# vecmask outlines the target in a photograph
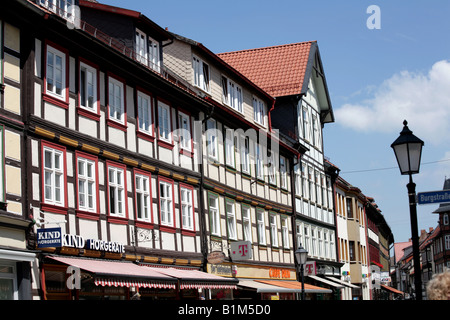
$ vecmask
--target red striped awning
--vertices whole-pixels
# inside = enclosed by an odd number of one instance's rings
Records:
[[[127,280],[115,279],[110,279],[96,278],[94,282],[96,286],[125,287],[129,288],[132,287],[147,288],[170,289],[176,289],[176,284],[174,283],[168,282],[146,281]]]
[[[208,273],[193,269],[190,270],[185,268],[176,268],[172,267],[166,268],[162,268],[150,266],[146,267],[154,269],[159,272],[172,277],[177,278],[180,282],[180,289],[237,289],[238,280],[233,278],[227,278]],[[146,266],[145,263],[141,265]]]

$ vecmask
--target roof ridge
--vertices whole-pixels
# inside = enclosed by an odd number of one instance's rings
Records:
[[[296,46],[297,45],[312,43],[316,42],[317,44],[317,40],[313,40],[309,41],[299,42],[294,43],[284,44],[271,46],[256,48],[239,50],[227,52],[219,53],[216,55],[224,55],[236,53],[250,52],[255,51],[263,50],[268,49],[272,49],[282,47]]]

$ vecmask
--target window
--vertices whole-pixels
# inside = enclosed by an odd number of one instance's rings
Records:
[[[215,236],[219,236],[221,235],[220,222],[220,215],[218,203],[218,196],[214,194],[209,194],[209,205],[210,225],[210,229],[211,235]]]
[[[257,221],[258,239],[258,243],[262,245],[266,245],[265,230],[264,211],[258,210],[257,211]]]
[[[148,49],[146,41],[146,35],[141,31],[137,29],[136,30],[135,46],[136,60],[144,65],[148,65],[148,53],[147,49]]]
[[[152,205],[151,188],[151,177],[148,173],[135,170],[134,174],[135,180],[135,195],[136,215],[136,219],[139,221],[149,223],[153,223],[152,212],[151,203]]]
[[[312,255],[311,241],[310,232],[310,226],[306,225],[305,224],[303,230],[305,231],[303,232],[304,236],[304,247],[309,253],[309,255]]]
[[[264,180],[264,171],[263,152],[262,147],[259,143],[255,143],[256,161],[256,175],[258,179],[263,180]]]
[[[450,235],[445,235],[444,241],[445,243],[445,250],[450,250]]]
[[[234,141],[235,143],[234,130],[227,128],[226,127],[225,133],[226,131],[225,144],[225,149],[226,165],[235,168],[235,146]]]
[[[74,15],[75,11],[74,0],[40,0],[40,4],[53,12],[66,19],[66,20],[73,21],[75,17]]]
[[[139,131],[149,135],[153,135],[152,114],[152,107],[151,96],[142,92],[143,91],[137,91],[138,120],[139,126],[138,125]]]
[[[271,184],[276,185],[276,170],[274,154],[271,152],[269,157],[268,158],[268,164],[269,182]]]
[[[280,156],[280,174],[281,188],[287,189],[287,167],[286,158],[282,156]]]
[[[350,261],[356,261],[356,255],[355,246],[355,242],[353,241],[349,241],[349,255]]]
[[[58,100],[64,103],[59,106],[67,107],[68,100],[67,79],[68,72],[67,70],[67,63],[68,55],[67,51],[61,48],[57,49],[55,45],[52,46],[47,44],[46,61],[45,88],[46,86],[45,93],[52,98],[56,98],[57,100],[52,102],[58,104]]]
[[[43,189],[44,203],[57,206],[64,207],[66,206],[66,195],[65,191],[66,181],[66,149],[63,147],[45,142],[42,142],[43,150],[42,149],[43,167]]]
[[[115,217],[124,218],[126,217],[126,167],[124,166],[108,163],[107,162],[108,172],[108,186],[109,208],[109,213],[111,217]]]
[[[217,139],[216,121],[213,119],[208,119],[206,124],[207,126],[207,148],[208,156],[216,160],[218,160]]]
[[[159,43],[151,38],[146,36],[146,34],[136,28],[135,48],[136,60],[139,62],[159,72],[160,64]]]
[[[234,240],[238,239],[237,238],[236,225],[235,204],[233,201],[227,199],[226,202],[227,225],[228,234],[228,238]]]
[[[242,217],[243,231],[244,241],[252,241],[251,225],[250,208],[250,207],[242,205]]]
[[[209,65],[204,62],[200,59],[194,55],[193,59],[194,79],[194,84],[198,87],[204,91],[208,92],[210,91],[210,87],[209,82],[210,76]]]
[[[182,227],[183,229],[193,231],[194,229],[194,218],[193,195],[193,189],[190,187],[181,186],[180,189],[181,207],[182,223]]]
[[[352,199],[350,198],[346,198],[347,211],[347,215],[349,219],[353,219],[353,210]]]
[[[300,164],[296,164],[294,168],[295,186],[295,195],[300,196],[302,195],[302,184]]]
[[[270,214],[269,217],[270,226],[270,230],[271,240],[272,246],[278,247],[278,237],[277,220],[277,216],[274,214]]]
[[[234,82],[227,78],[223,76],[222,77],[222,86],[223,94],[222,98],[224,103],[237,111],[241,113],[243,112],[243,101],[242,88],[239,86]]]
[[[302,110],[302,117],[303,121],[302,128],[303,139],[308,140],[309,140],[309,124],[308,115],[308,111],[306,107],[303,107]]]
[[[183,112],[179,111],[178,113],[179,127],[180,130],[179,135],[180,146],[181,148],[190,152],[192,151],[191,129],[190,124],[190,119],[189,115]]]
[[[241,147],[241,163],[242,171],[243,173],[250,174],[250,140],[248,136],[242,136],[241,139],[242,146]]]
[[[174,227],[174,219],[173,196],[173,182],[170,180],[164,180],[163,181],[161,177],[159,183],[159,187],[160,195],[159,193],[160,203],[160,221],[161,225],[169,227]]]
[[[122,125],[126,125],[125,102],[124,83],[110,76],[109,77],[108,96],[109,120],[113,121],[111,124],[117,123]]]
[[[158,72],[160,72],[160,55],[159,42],[149,37],[148,39],[149,61],[149,67]]]
[[[297,220],[296,223],[296,235],[297,247],[298,247],[302,244],[304,244],[303,239],[302,233],[303,227],[301,222]]]
[[[158,101],[158,119],[159,135],[159,139],[163,141],[171,144],[172,142],[171,123],[171,109],[169,105],[161,101]]]
[[[443,223],[444,225],[448,225],[449,223],[449,216],[448,214],[444,214],[443,217]]]
[[[79,91],[79,106],[82,108],[97,114],[98,110],[98,94],[97,96],[98,87],[97,83],[98,79],[97,74],[98,72],[96,68],[83,62],[80,62],[80,66]]]
[[[289,237],[288,218],[286,217],[282,217],[281,220],[282,235],[283,247],[285,248],[289,248]]]
[[[98,213],[98,187],[97,164],[97,158],[90,155],[85,154],[77,152],[77,175],[78,183],[77,187],[78,201],[78,210],[93,213]]]
[[[5,171],[4,162],[5,158],[4,151],[4,126],[0,124],[0,202],[6,203],[5,180],[5,174],[4,169]],[[1,22],[0,24],[0,34],[1,32]],[[0,60],[0,69],[2,64]],[[1,78],[1,73],[0,75],[0,80]],[[0,43],[0,48],[1,46],[1,42]],[[0,53],[1,55],[1,50]],[[1,37],[1,33],[0,36]]]
[[[255,97],[253,97],[253,101],[254,117],[255,122],[256,122],[264,126],[265,124],[265,105],[263,101]]]

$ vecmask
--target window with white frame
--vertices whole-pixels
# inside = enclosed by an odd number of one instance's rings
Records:
[[[109,111],[109,119],[113,120],[124,125],[126,120],[124,115],[125,113],[124,89],[124,85],[122,82],[115,79],[109,76],[109,97],[108,101]]]
[[[122,218],[126,216],[125,207],[126,203],[126,191],[125,187],[126,173],[124,168],[112,166],[108,166],[108,170],[109,204],[109,212],[111,216],[118,217],[122,217]]]
[[[234,130],[227,128],[225,130],[225,155],[226,165],[231,166],[229,167],[235,168],[235,144],[234,146],[235,139],[234,134]]]
[[[236,224],[235,205],[234,201],[227,199],[226,202],[226,208],[227,222],[228,238],[232,240],[237,240]]]
[[[84,108],[97,114],[98,107],[97,90],[97,69],[85,63],[80,62],[80,107]]]
[[[255,97],[253,97],[253,101],[254,117],[255,122],[264,126],[265,124],[265,105],[263,101]]]
[[[193,193],[192,189],[184,187],[180,187],[181,201],[181,206],[182,224],[182,228],[186,230],[194,230],[194,216],[193,197]]]
[[[272,246],[278,247],[278,233],[277,222],[277,218],[276,214],[270,214],[269,216],[270,232],[271,238],[271,242]]]
[[[161,101],[158,101],[158,115],[159,139],[169,143],[173,143],[172,142],[171,123],[170,106],[165,103]]]
[[[257,208],[257,221],[258,239],[258,243],[262,245],[266,245],[265,225],[264,212],[265,211],[259,210]]]
[[[286,217],[281,217],[281,227],[282,235],[283,247],[285,248],[289,248],[289,233],[288,222],[288,218]]]
[[[241,113],[243,112],[243,101],[242,88],[233,81],[222,75],[222,96],[224,104],[229,106],[237,111]]]
[[[67,20],[72,21],[74,20],[75,16],[75,1],[73,0],[39,0],[40,5],[44,6],[45,7],[51,11],[57,14]]]
[[[190,151],[192,150],[191,131],[190,123],[190,119],[189,115],[186,114],[180,111],[179,111],[178,115],[179,125],[179,131],[180,129],[179,135],[180,147],[185,150]]]
[[[152,135],[153,134],[152,121],[152,110],[151,97],[148,95],[138,90],[137,95],[138,114],[139,126],[139,131]]]
[[[241,165],[242,171],[243,173],[250,174],[250,140],[248,136],[242,136],[241,139],[242,146],[241,147]]]
[[[295,193],[297,196],[301,196],[302,194],[302,188],[301,173],[300,164],[296,164],[294,168]]]
[[[46,72],[46,93],[61,100],[66,101],[66,74],[67,70],[66,61],[66,54],[63,52],[47,44]]]
[[[160,221],[161,225],[170,227],[174,227],[173,210],[173,183],[165,180],[160,180],[159,183],[160,192],[159,196],[160,200]]]
[[[244,241],[252,241],[251,224],[250,207],[243,205],[242,208],[242,217],[243,231]]]
[[[193,55],[194,82],[195,86],[196,86],[203,90],[204,91],[209,92],[210,90],[210,76],[209,65],[199,58]]]
[[[207,126],[207,148],[208,156],[216,160],[218,159],[217,140],[217,134],[216,121],[213,119],[208,119],[206,124]]]
[[[3,169],[4,165],[5,156],[4,153],[4,126],[0,124],[0,164]],[[4,170],[0,170],[0,202],[6,202],[5,185],[5,175]],[[1,24],[0,25],[0,32],[2,31]],[[0,69],[1,67],[2,62],[0,60]],[[1,40],[1,33],[0,35],[0,42]],[[0,53],[1,55],[1,51],[0,49]],[[1,78],[2,74],[0,74]],[[1,81],[0,84],[1,86]]]
[[[287,166],[286,159],[284,156],[280,156],[280,176],[281,188],[287,189],[288,188],[287,179]]]
[[[146,174],[135,173],[135,190],[136,212],[137,220],[145,222],[150,223],[152,222],[151,211],[151,205],[150,176]]]
[[[209,204],[210,228],[211,235],[216,236],[221,236],[220,220],[219,201],[218,196],[214,194],[209,194],[208,200]]]
[[[304,245],[303,236],[303,226],[301,222],[297,220],[296,221],[296,226],[295,224],[296,230],[296,236],[297,246]]]
[[[149,59],[149,66],[154,70],[159,72],[160,70],[161,59],[160,58],[160,51],[159,42],[155,40],[150,37],[148,37],[148,41]]]
[[[57,149],[47,145],[43,145],[43,157],[44,167],[43,171],[44,177],[44,203],[60,206],[65,206],[65,167],[64,163],[65,159],[65,148],[59,148]]]
[[[302,129],[303,139],[308,140],[309,140],[309,121],[308,110],[306,106],[302,107],[302,118],[303,122],[302,125]]]
[[[330,249],[329,235],[328,230],[324,230],[323,232],[324,244],[324,258],[328,259],[329,257],[330,259],[330,253],[329,249]]]
[[[275,154],[272,152],[270,152],[270,156],[268,158],[268,169],[269,183],[276,185],[276,169],[275,158]]]
[[[310,228],[308,225],[304,225],[303,227],[303,231],[304,247],[309,253],[309,255],[312,255],[311,240],[310,232]]]
[[[146,34],[141,31],[137,29],[136,28],[135,46],[136,60],[141,63],[145,65],[148,65],[148,48],[146,38]]]
[[[91,212],[97,212],[97,183],[96,179],[97,175],[97,162],[93,159],[89,159],[78,155],[77,162],[77,167],[78,175],[77,173],[78,183],[78,206],[79,210]]]
[[[317,254],[317,228],[315,227],[311,227],[311,255],[316,256]]]
[[[255,150],[256,156],[255,154],[256,162],[256,175],[258,179],[263,180],[264,180],[264,171],[263,152],[263,148],[260,144],[256,142],[255,145]]]

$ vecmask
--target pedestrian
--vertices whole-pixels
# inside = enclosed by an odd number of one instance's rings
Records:
[[[446,269],[443,273],[435,274],[429,282],[427,286],[427,295],[429,300],[450,300],[450,269]]]

